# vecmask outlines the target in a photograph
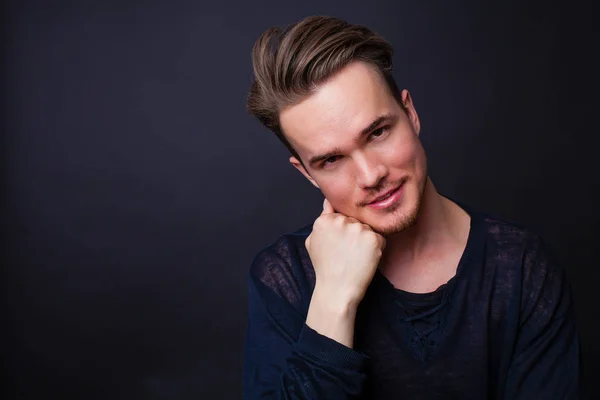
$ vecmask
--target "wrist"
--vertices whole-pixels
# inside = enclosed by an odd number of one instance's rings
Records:
[[[350,302],[333,297],[330,292],[323,291],[315,289],[309,307],[306,322],[308,326],[320,334],[330,338],[350,348],[354,347],[353,346],[354,326],[356,313],[356,307]]]
[[[352,318],[356,315],[356,310],[360,301],[353,296],[346,295],[337,291],[321,286],[317,284],[313,292],[311,300],[311,304],[317,305],[322,312],[327,314],[336,319]]]

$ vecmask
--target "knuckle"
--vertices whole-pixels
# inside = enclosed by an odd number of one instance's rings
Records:
[[[313,226],[320,227],[322,227],[326,220],[325,216],[319,216],[314,222]]]
[[[355,221],[348,221],[348,228],[355,232],[359,232],[362,231],[362,227],[360,223],[358,223]]]
[[[370,231],[365,231],[365,240],[366,240],[371,244],[375,245],[379,245],[379,240],[377,236],[374,232]]]
[[[346,222],[346,217],[345,217],[341,215],[337,215],[335,216],[334,217],[333,222],[338,225],[344,225]]]
[[[349,222],[353,223],[351,224],[362,225],[362,222],[357,219],[353,217],[349,217]]]

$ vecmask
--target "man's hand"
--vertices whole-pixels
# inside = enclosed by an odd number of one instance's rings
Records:
[[[325,198],[322,214],[314,222],[312,231],[305,243],[316,274],[316,283],[308,313],[307,323],[312,329],[352,348],[356,309],[374,275],[385,246],[385,239],[370,228],[356,219],[336,212]]]
[[[335,212],[329,202],[325,198],[323,211],[314,223],[312,232],[308,237],[305,244],[316,272],[316,285],[329,293],[334,297],[333,302],[346,302],[357,306],[362,299],[369,284],[373,277],[385,246],[385,241],[384,237],[376,233],[367,225],[354,218]]]

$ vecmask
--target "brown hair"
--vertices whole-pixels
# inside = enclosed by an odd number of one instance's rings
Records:
[[[391,45],[379,35],[364,26],[350,24],[338,18],[322,16],[310,16],[282,30],[277,27],[270,28],[261,35],[255,43],[252,50],[252,58],[254,78],[247,100],[247,109],[278,137],[294,156],[302,163],[300,158],[285,136],[279,121],[279,113],[283,108],[297,103],[316,90],[318,85],[324,82],[353,61],[364,61],[374,66],[386,80],[393,95],[400,101],[400,94],[391,73],[393,50]]]

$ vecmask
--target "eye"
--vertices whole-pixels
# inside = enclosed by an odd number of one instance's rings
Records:
[[[378,138],[384,135],[388,128],[386,125],[385,127],[381,127],[371,132],[370,137],[374,138]]]
[[[330,165],[334,163],[342,157],[340,156],[332,156],[323,161],[322,166],[326,166]]]

